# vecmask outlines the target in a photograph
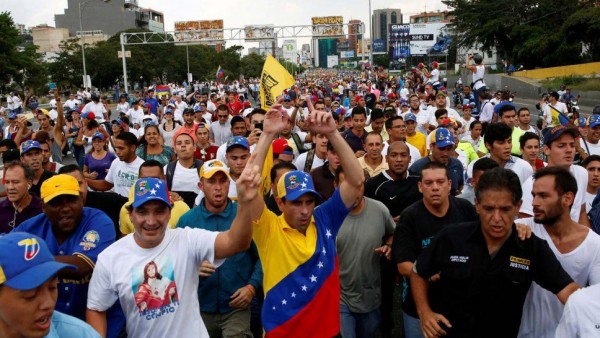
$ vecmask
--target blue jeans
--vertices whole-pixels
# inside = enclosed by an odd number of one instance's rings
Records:
[[[422,338],[424,337],[422,331],[420,322],[419,318],[416,318],[409,315],[404,312],[403,313],[403,319],[405,335],[406,338]]]
[[[340,304],[341,330],[341,336],[345,338],[349,338],[376,337],[380,321],[380,312],[379,308],[367,313],[355,313],[350,310],[346,304]]]

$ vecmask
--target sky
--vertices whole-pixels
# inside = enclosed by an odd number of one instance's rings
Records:
[[[367,28],[368,37],[369,0],[301,0],[297,1],[275,0],[218,0],[214,1],[198,0],[138,0],[139,6],[151,8],[163,12],[165,20],[165,29],[172,32],[175,21],[224,19],[224,28],[242,28],[247,25],[272,24],[276,26],[297,25],[307,25],[311,23],[311,16],[343,16],[345,24],[352,19],[358,19],[364,21]],[[1,0],[0,11],[10,11],[15,23],[24,24],[29,27],[41,24],[55,25],[54,14],[61,14],[67,6],[67,0]],[[408,16],[425,11],[445,10],[446,6],[439,0],[406,1],[394,0],[371,0],[371,10],[387,8],[400,8],[404,17],[404,22],[408,22]],[[298,40],[298,46],[307,42]],[[248,48],[254,45],[243,44]]]

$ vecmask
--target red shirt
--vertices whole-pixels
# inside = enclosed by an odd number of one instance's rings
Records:
[[[227,106],[231,115],[234,116],[239,115],[240,112],[243,108],[243,106],[242,102],[237,99],[231,103],[227,103]]]
[[[218,146],[214,145],[210,145],[209,148],[201,150],[200,148],[196,147],[194,154],[194,158],[206,162],[210,160],[216,159],[217,154]]]

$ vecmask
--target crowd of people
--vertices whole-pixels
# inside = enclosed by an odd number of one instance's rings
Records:
[[[474,87],[465,86],[464,101],[455,105],[447,94],[436,63],[416,67],[405,76],[394,76],[379,68],[357,71],[312,69],[296,77],[295,85],[281,93],[273,106],[260,108],[254,103],[259,89],[256,80],[170,86],[170,92],[157,96],[151,87],[109,105],[101,96],[82,90],[66,99],[54,91],[50,111],[31,106],[29,97],[10,101],[0,144],[4,168],[0,223],[0,277],[0,336],[113,337],[257,337],[387,337],[402,330],[405,337],[590,337],[596,334],[600,273],[600,220],[593,217],[600,180],[600,108],[566,126],[556,116],[558,92],[541,102],[544,112],[542,128],[532,125],[530,110],[512,104],[505,92],[493,97],[483,80],[480,58],[475,54],[464,67],[472,72]],[[30,109],[37,121],[36,129],[26,117]],[[401,309],[394,309],[394,292],[401,300]]]

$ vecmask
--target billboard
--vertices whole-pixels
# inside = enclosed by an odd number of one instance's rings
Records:
[[[223,20],[203,20],[199,21],[189,21],[175,22],[175,29],[174,38],[176,43],[222,43],[224,38],[223,31]]]
[[[390,59],[396,60],[406,58],[410,56],[418,56],[448,54],[448,48],[452,42],[452,38],[447,31],[444,23],[418,23],[414,24],[390,24],[388,32],[389,42],[389,51]]]
[[[297,51],[297,47],[296,40],[284,40],[282,50],[283,48],[283,58],[287,61],[292,63],[296,63]]]
[[[427,55],[448,54],[448,48],[452,42],[452,38],[448,33],[443,23],[429,23],[425,24],[411,24],[409,34],[411,41],[411,55]]]
[[[339,59],[337,55],[328,55],[327,58],[327,68],[333,68],[334,66],[338,66],[339,63]]]
[[[373,48],[373,54],[384,54],[386,53],[385,46],[385,41],[382,39],[374,39],[373,41],[373,45],[372,50]]]
[[[354,51],[341,51],[340,54],[340,58],[345,59],[349,58],[353,58],[354,56]]]
[[[312,34],[314,37],[323,36],[331,37],[340,36],[344,36],[343,27],[343,16],[329,16],[327,17],[313,17],[312,20],[313,29]]]
[[[274,37],[274,25],[263,25],[259,26],[244,26],[245,37],[245,41],[251,41],[272,40]]]

